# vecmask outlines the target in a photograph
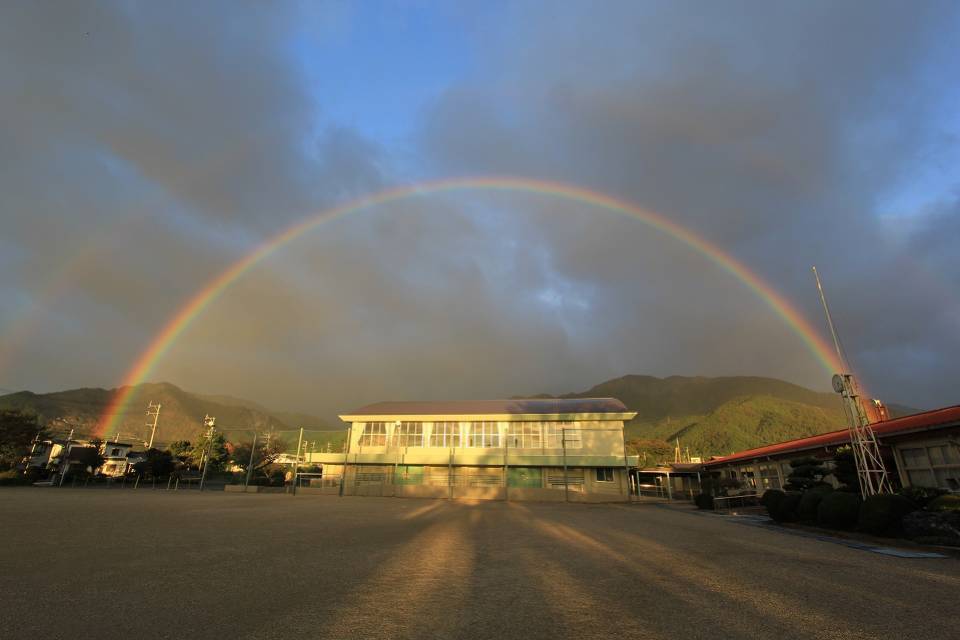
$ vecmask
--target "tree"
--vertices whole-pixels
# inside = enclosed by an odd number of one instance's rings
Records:
[[[43,438],[44,432],[38,421],[37,416],[17,410],[0,410],[0,471],[15,467],[30,452],[31,444],[37,437]]]
[[[792,490],[804,491],[822,483],[824,477],[828,472],[822,461],[814,457],[810,456],[790,461],[791,472],[787,479],[785,489]]]
[[[841,485],[841,490],[859,492],[860,488],[858,475],[852,447],[845,446],[837,449],[834,459],[834,466],[832,470],[832,474]]]
[[[208,460],[213,470],[220,470],[229,457],[225,439],[222,433],[216,432],[211,439],[207,432],[203,432],[197,439],[190,451],[189,456],[190,463],[198,468],[203,460]]]
[[[285,449],[284,442],[277,438],[258,438],[253,455],[253,471],[259,471],[273,464]],[[251,457],[251,443],[234,444],[229,445],[230,452],[229,461],[246,472],[250,463]]]
[[[641,466],[667,461],[672,459],[674,452],[674,447],[664,440],[652,439],[633,438],[626,442],[626,447],[629,454],[639,456]]]
[[[178,440],[169,445],[168,450],[172,457],[185,464],[191,457],[192,446],[189,440]]]
[[[134,469],[138,474],[147,475],[155,478],[168,475],[174,470],[175,465],[171,451],[162,451],[155,448],[152,448],[146,451],[144,459],[134,465]]]

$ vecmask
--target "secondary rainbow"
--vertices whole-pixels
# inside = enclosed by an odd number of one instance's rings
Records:
[[[98,433],[109,434],[114,432],[138,384],[146,380],[156,364],[195,318],[237,280],[261,261],[285,245],[322,224],[353,213],[411,197],[464,190],[524,192],[550,196],[581,203],[637,219],[685,244],[734,276],[758,295],[801,338],[829,374],[843,369],[832,348],[787,299],[733,256],[684,227],[665,217],[618,198],[565,183],[510,177],[464,177],[419,183],[394,188],[347,202],[306,218],[268,239],[211,280],[188,300],[167,322],[127,372],[120,390],[101,418]]]

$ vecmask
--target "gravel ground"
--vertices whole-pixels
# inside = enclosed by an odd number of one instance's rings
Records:
[[[960,580],[960,559],[901,559],[652,505],[581,505],[490,502],[470,503],[425,500],[118,490],[21,488],[0,490],[0,637],[7,638],[315,638],[822,638],[960,638],[956,611]]]

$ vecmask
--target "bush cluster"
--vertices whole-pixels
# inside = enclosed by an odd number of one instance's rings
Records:
[[[807,522],[816,522],[818,517],[818,508],[824,497],[833,492],[833,488],[829,485],[817,485],[804,492],[801,497],[797,510],[797,516],[800,521]]]
[[[830,485],[816,484],[801,492],[774,490],[765,491],[761,499],[771,518],[778,522],[794,522],[815,523],[821,526],[841,530],[857,530],[879,536],[898,536],[906,534],[916,538],[943,544],[960,544],[960,495],[950,494],[938,489],[915,487],[906,488],[895,494],[874,495],[863,501],[859,494],[844,489],[834,490]]]
[[[823,497],[818,506],[817,513],[817,523],[823,526],[843,530],[853,529],[857,525],[862,501],[859,495],[844,491],[833,491]]]
[[[0,472],[0,486],[20,486],[32,484],[35,478],[28,476],[21,472],[14,470],[9,470],[7,471]]]
[[[930,500],[926,505],[926,509],[930,511],[960,511],[960,495],[954,494],[944,494]]]
[[[902,521],[904,516],[918,509],[917,504],[902,495],[894,494],[881,494],[870,496],[864,501],[859,511],[858,528],[863,531],[876,535],[887,536],[895,536],[902,533]]]
[[[901,488],[897,493],[907,498],[922,508],[926,507],[928,503],[938,497],[947,493],[945,490],[937,488],[909,486]]]

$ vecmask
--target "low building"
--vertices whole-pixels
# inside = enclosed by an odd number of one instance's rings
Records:
[[[612,501],[629,500],[629,467],[637,465],[636,456],[626,457],[623,433],[624,422],[636,416],[616,399],[520,399],[453,402],[380,402],[339,417],[350,426],[347,452],[343,453],[309,453],[304,456],[303,464],[321,464],[327,488],[336,488],[349,495],[390,495],[414,497],[463,497],[485,499]]]
[[[960,491],[960,405],[873,423],[872,428],[875,434],[891,480],[897,486],[936,487],[955,492]],[[727,456],[714,458],[704,464],[705,469],[724,478],[735,479],[760,492],[773,488],[782,488],[791,470],[789,460],[811,456],[827,461],[832,460],[837,449],[850,443],[849,431],[845,429],[743,451]]]
[[[60,455],[65,446],[63,442],[48,439],[46,440],[36,440],[32,443],[30,452],[24,459],[20,468],[27,472],[36,471],[48,471],[53,469],[56,465],[56,461]]]
[[[100,448],[104,461],[103,465],[98,469],[97,473],[110,477],[119,477],[124,475],[131,469],[136,460],[130,457],[133,444],[116,442],[103,442]]]

